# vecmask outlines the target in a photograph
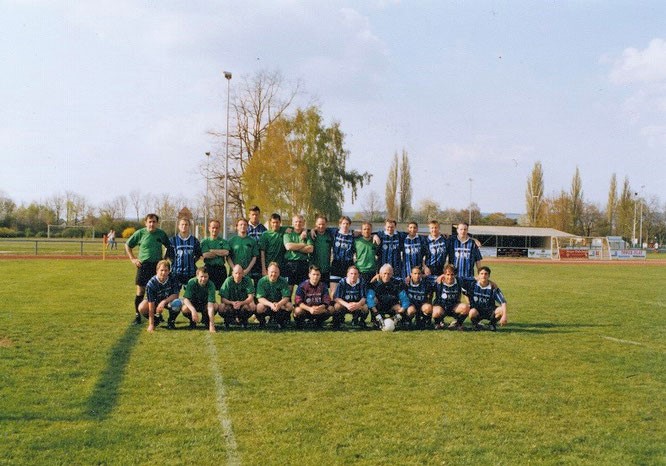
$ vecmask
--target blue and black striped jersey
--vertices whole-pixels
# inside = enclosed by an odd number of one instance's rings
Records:
[[[470,306],[480,311],[493,311],[497,306],[507,302],[501,290],[497,287],[489,284],[483,288],[478,282],[474,282],[474,284],[469,287],[470,293]]]
[[[449,240],[449,259],[456,268],[458,277],[465,279],[473,279],[475,264],[482,260],[481,252],[472,238],[468,238],[465,242],[461,242],[456,235]]]
[[[346,278],[342,278],[338,284],[335,291],[334,298],[339,298],[347,302],[358,302],[366,296],[366,286],[365,282],[360,278],[355,285],[351,285],[348,283]]]
[[[170,238],[170,242],[173,256],[169,258],[172,260],[172,273],[178,276],[190,278],[196,276],[196,262],[202,255],[200,244],[198,239],[191,235],[186,238],[181,238],[179,234]]]

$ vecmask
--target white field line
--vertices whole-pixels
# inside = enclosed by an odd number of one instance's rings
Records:
[[[227,465],[240,465],[241,463],[238,455],[236,439],[234,435],[226,401],[226,392],[223,378],[218,367],[219,360],[217,350],[210,333],[207,336],[208,349],[211,361],[211,367],[216,389],[216,400],[218,412],[218,417],[225,439],[227,455]]]
[[[619,343],[626,344],[641,346],[645,346],[643,343],[627,340],[620,339],[607,336],[603,336],[601,337],[607,340]]]

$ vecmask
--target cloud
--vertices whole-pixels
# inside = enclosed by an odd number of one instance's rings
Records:
[[[664,39],[656,38],[651,41],[646,49],[641,50],[631,47],[624,50],[620,58],[615,61],[609,77],[612,83],[620,85],[625,84],[653,83],[666,81],[666,42]]]
[[[666,125],[651,125],[641,128],[640,134],[646,139],[649,146],[652,147],[666,147]]]

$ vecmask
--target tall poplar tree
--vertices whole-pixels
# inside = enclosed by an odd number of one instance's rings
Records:
[[[398,215],[397,193],[399,181],[399,171],[398,156],[396,152],[390,169],[388,175],[385,192],[385,203],[388,218],[397,219]]]
[[[398,219],[401,223],[407,221],[412,211],[412,198],[411,175],[408,153],[403,148],[400,172],[400,183]]]
[[[617,192],[617,182],[616,175],[617,174],[613,173],[610,180],[610,184],[606,209],[606,217],[608,224],[609,231],[611,235],[615,235],[617,230],[616,226],[618,197]]]
[[[526,210],[529,220],[530,226],[536,226],[540,224],[542,219],[542,204],[544,201],[544,181],[542,165],[540,161],[535,162],[535,163],[531,173],[527,181],[527,186],[525,198],[526,200]]]

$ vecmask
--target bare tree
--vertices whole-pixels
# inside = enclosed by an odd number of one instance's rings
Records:
[[[382,215],[383,207],[381,204],[381,200],[379,196],[376,191],[372,190],[368,194],[364,203],[363,204],[363,213],[366,219],[371,222],[378,221],[382,220]]]
[[[217,191],[224,192],[225,164],[227,149],[229,154],[228,193],[228,201],[232,215],[241,216],[245,210],[245,202],[241,185],[241,178],[248,163],[261,146],[267,133],[269,126],[277,119],[285,115],[300,90],[300,82],[289,88],[280,72],[263,70],[249,77],[241,77],[239,86],[234,86],[234,91],[229,103],[233,115],[229,124],[229,148],[224,147],[227,141],[226,132],[210,132],[214,136],[219,137],[224,149],[215,154],[209,174],[210,178],[217,187]]]
[[[136,215],[136,221],[139,222],[141,217],[142,196],[139,190],[132,190],[129,194],[129,201],[133,208]]]

